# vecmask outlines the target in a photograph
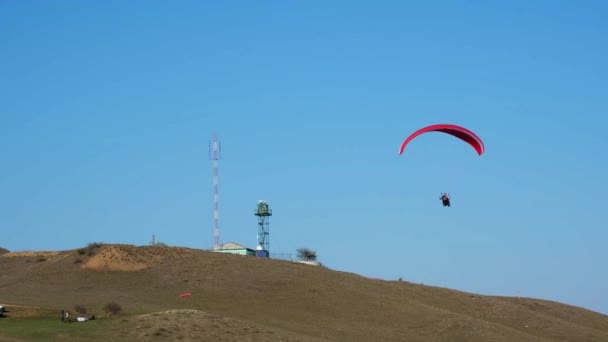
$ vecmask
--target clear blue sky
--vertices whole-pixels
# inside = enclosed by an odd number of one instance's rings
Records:
[[[554,300],[608,313],[607,231],[608,176],[608,86],[607,3],[600,1],[235,1],[224,4],[214,1],[4,1],[0,3],[0,246],[13,251],[74,249],[92,242],[148,244],[154,232],[159,241],[176,246],[210,249],[213,242],[212,164],[208,159],[208,142],[215,130],[220,137],[224,154],[220,164],[220,240],[256,247],[257,222],[253,212],[259,199],[267,200],[274,212],[270,228],[270,253],[294,253],[298,247],[312,248],[327,267],[371,277],[415,282],[486,294],[527,296]],[[436,132],[418,137],[400,157],[398,146],[414,130],[433,123],[456,123],[474,130],[484,140],[487,151],[482,157],[460,140]],[[452,208],[444,208],[437,198],[442,190],[452,193]]]

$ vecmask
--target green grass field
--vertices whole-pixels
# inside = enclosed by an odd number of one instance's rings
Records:
[[[100,340],[100,336],[107,336],[107,331],[111,330],[116,323],[110,319],[98,319],[91,321],[84,322],[66,323],[60,321],[59,313],[56,317],[17,318],[11,319],[8,317],[0,319],[0,342],[2,339],[15,340],[38,341],[42,342],[47,341],[64,341],[68,340],[79,341],[93,341]]]

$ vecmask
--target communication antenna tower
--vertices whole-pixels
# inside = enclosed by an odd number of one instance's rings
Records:
[[[215,133],[214,132],[213,139],[209,145],[209,157],[213,162],[213,168],[214,202],[213,221],[214,219],[213,230],[213,249],[218,251],[219,247],[219,194],[218,185],[219,181],[218,176],[218,163],[221,158],[221,149],[220,142]]]

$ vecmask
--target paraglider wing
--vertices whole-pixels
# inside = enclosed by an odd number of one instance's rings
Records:
[[[462,140],[466,142],[470,145],[477,151],[478,155],[482,155],[484,153],[485,147],[482,140],[473,132],[463,127],[451,124],[435,124],[420,129],[416,131],[406,138],[402,144],[400,148],[399,153],[401,155],[409,142],[418,136],[425,133],[430,132],[440,132],[444,133],[449,134]]]

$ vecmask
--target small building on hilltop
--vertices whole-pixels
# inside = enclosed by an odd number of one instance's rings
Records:
[[[254,256],[257,254],[254,250],[233,242],[228,242],[219,246],[219,248],[214,252],[227,253],[236,254],[241,255],[245,255]]]

